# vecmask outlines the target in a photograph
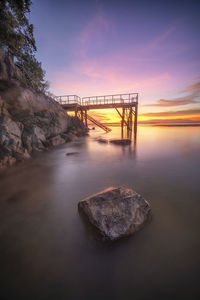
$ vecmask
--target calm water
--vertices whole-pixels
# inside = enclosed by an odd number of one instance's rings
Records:
[[[200,207],[200,127],[151,127],[139,126],[138,131],[137,144],[125,147],[101,144],[95,141],[95,136],[105,136],[99,129],[92,131],[90,136],[59,147],[48,153],[42,153],[22,165],[13,167],[0,175],[0,299],[54,300],[75,299],[126,299],[199,299],[199,282],[200,244],[199,237],[200,219],[199,215]],[[77,211],[78,200],[109,186],[124,186],[133,188],[147,199],[152,207],[153,219],[145,228],[133,236],[111,244],[103,244],[95,240],[85,227]],[[112,132],[104,137],[119,137],[120,128],[113,128]],[[66,152],[79,151],[79,155],[66,157]]]

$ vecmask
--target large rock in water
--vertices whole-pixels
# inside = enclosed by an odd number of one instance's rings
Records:
[[[134,190],[130,189],[120,188],[115,188],[111,187],[97,194],[91,196],[82,200],[78,203],[78,207],[80,211],[84,213],[92,224],[96,227],[102,236],[109,240],[115,240],[125,236],[131,235],[142,227],[142,226],[147,220],[150,214],[150,205],[141,195],[137,194]]]

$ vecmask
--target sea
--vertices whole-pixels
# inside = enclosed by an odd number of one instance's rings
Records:
[[[121,127],[111,127],[112,131],[106,134],[99,128],[91,129],[88,136],[78,138],[72,142],[59,146],[51,151],[34,154],[33,158],[0,172],[0,300],[7,300],[127,300],[144,300],[148,299],[157,300],[200,299],[200,126],[170,126],[138,125],[137,136],[133,137],[131,144],[125,146],[98,142],[99,137],[108,140],[121,137]],[[141,230],[131,236],[111,243],[98,240],[88,228],[79,214],[77,205],[80,200],[111,186],[131,188],[143,196],[150,204],[152,211],[152,218]],[[66,155],[74,151],[74,155]]]

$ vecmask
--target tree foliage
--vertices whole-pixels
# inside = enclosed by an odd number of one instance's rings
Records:
[[[35,57],[34,56],[27,53],[24,53],[20,58],[17,63],[17,66],[22,70],[23,74],[23,83],[33,89],[36,90],[40,91],[45,92],[48,86],[48,83],[45,81],[44,80],[45,73],[41,66],[41,63],[37,61]]]
[[[17,66],[21,69],[23,76],[22,80],[25,85],[32,88],[36,90],[43,91],[47,88],[47,84],[44,79],[45,73],[40,64],[36,59],[34,55],[37,50],[33,33],[33,25],[29,23],[28,17],[27,17],[30,12],[31,0],[0,0],[0,46],[11,56],[15,59]]]

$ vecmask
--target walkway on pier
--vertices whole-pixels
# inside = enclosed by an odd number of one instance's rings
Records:
[[[127,131],[131,131],[134,123],[134,130],[137,131],[137,125],[138,103],[138,93],[128,93],[130,94],[125,94],[107,95],[99,96],[83,97],[82,99],[76,95],[70,95],[56,96],[55,98],[62,106],[66,111],[74,111],[75,115],[79,115],[82,120],[87,127],[88,123],[88,120],[92,122],[106,131],[111,130],[106,126],[92,117],[88,115],[88,110],[97,109],[115,109],[121,118],[121,122],[122,132],[124,127],[126,127]],[[134,122],[132,121],[134,116]],[[121,113],[120,109],[121,107]]]

